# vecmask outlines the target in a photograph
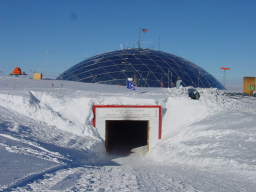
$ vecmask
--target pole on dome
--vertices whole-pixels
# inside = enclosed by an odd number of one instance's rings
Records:
[[[147,33],[145,32],[149,32],[149,29],[145,28],[139,28],[139,34],[138,38],[139,36],[138,41],[138,48],[140,49],[141,48],[141,44],[142,34]],[[144,33],[141,33],[142,32]]]

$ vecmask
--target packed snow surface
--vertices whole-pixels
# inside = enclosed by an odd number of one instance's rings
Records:
[[[45,80],[39,81],[27,79],[0,77],[0,191],[108,191],[154,191],[195,192],[203,191],[224,192],[254,192],[256,188],[256,98],[214,89],[198,89],[201,96],[199,100],[191,100],[187,95],[188,88],[175,89],[155,88],[138,88],[134,91],[122,86],[80,83],[67,81]],[[93,113],[92,108],[93,104],[114,105],[161,105],[163,109],[163,138],[147,153],[137,152],[125,156],[121,154],[110,155],[106,153],[103,140],[99,135],[96,128],[92,126]]]

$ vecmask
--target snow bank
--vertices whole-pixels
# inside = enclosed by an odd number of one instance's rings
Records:
[[[92,121],[93,117],[92,108],[93,104],[108,105],[162,105],[163,109],[163,139],[159,145],[154,149],[152,154],[156,154],[157,160],[175,159],[175,161],[207,165],[210,161],[217,164],[227,164],[228,159],[218,159],[208,156],[203,153],[213,147],[218,148],[219,143],[210,144],[211,138],[204,144],[196,145],[189,145],[188,143],[196,143],[204,137],[217,138],[225,135],[230,136],[233,132],[227,132],[221,129],[212,131],[207,125],[215,125],[216,122],[208,122],[202,125],[199,123],[212,117],[218,116],[218,114],[242,111],[246,113],[255,114],[255,99],[238,96],[226,95],[225,92],[214,89],[198,89],[201,95],[200,100],[193,100],[188,97],[188,88],[178,89],[174,88],[170,89],[158,88],[139,88],[135,91],[128,90],[124,87],[118,86],[91,84],[63,81],[37,81],[25,79],[19,80],[1,79],[0,106],[9,110],[13,113],[16,113],[33,120],[46,125],[55,131],[57,129],[65,132],[65,134],[71,133],[70,138],[65,142],[74,147],[81,145],[88,149],[102,152],[96,143],[101,143],[103,138],[100,138],[96,128],[92,127]],[[87,138],[88,142],[81,144],[81,141],[74,141],[77,136]],[[194,154],[199,154],[200,158],[194,158]],[[254,136],[247,140],[254,139]],[[203,160],[199,159],[204,156]]]
[[[252,97],[233,96],[216,90],[206,89],[200,89],[201,97],[199,101],[190,101],[185,98],[180,97],[176,98],[169,98],[167,104],[170,111],[165,118],[167,123],[170,123],[165,127],[169,127],[168,132],[168,137],[158,145],[154,149],[148,156],[156,161],[166,164],[174,163],[183,164],[212,169],[222,169],[245,170],[254,174],[256,170],[255,158],[256,150],[255,146],[256,142],[256,136],[254,133],[256,129],[256,123],[255,119],[256,113],[256,99]]]
[[[184,128],[192,124],[205,118],[209,115],[221,110],[227,106],[226,100],[221,96],[216,89],[200,89],[201,96],[200,100],[192,100],[187,95],[187,88],[179,89],[173,88],[169,90],[158,88],[139,88],[135,91],[128,90],[124,87],[118,86],[87,84],[75,82],[61,81],[38,81],[26,79],[1,79],[2,90],[0,94],[0,104],[1,106],[28,117],[55,127],[64,131],[70,132],[74,134],[94,137],[98,137],[97,129],[93,128],[91,123],[93,118],[92,107],[94,104],[109,105],[162,105],[164,110],[163,129],[164,137],[166,138],[175,136]]]

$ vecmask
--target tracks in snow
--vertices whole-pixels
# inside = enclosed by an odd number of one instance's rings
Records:
[[[108,191],[135,191],[133,192],[139,191],[137,188],[138,184],[135,175],[131,174],[131,172],[123,167],[117,166],[106,166],[100,167],[94,166],[90,167],[80,167],[74,168],[64,169],[52,174],[46,174],[43,179],[34,182],[22,188],[18,188],[14,191],[24,192],[25,191],[40,191],[45,190],[52,191],[50,190],[57,191],[97,191],[101,192]]]
[[[71,168],[65,168],[55,172],[47,173],[37,180],[22,187],[19,187],[13,190],[18,192],[35,191],[61,191],[68,192],[89,191],[106,192],[104,191],[133,192],[163,192],[167,191],[174,192],[192,192],[211,191],[234,192],[251,192],[255,190],[256,183],[248,180],[246,176],[239,173],[234,173],[223,170],[208,170],[178,165],[167,166],[167,165],[148,164],[140,162],[133,162],[133,164],[112,166],[107,165],[97,166],[83,166]]]
[[[150,191],[155,192],[167,191],[180,192],[200,192],[191,185],[186,183],[181,177],[177,177],[177,175],[172,175],[172,172],[165,169],[158,169],[158,166],[151,167],[145,166],[131,166],[123,165],[121,166],[93,166],[70,168],[60,170],[54,173],[49,174],[45,174],[43,178],[36,181],[24,187],[18,188],[14,191],[22,192],[27,191],[39,191],[43,190],[54,191],[96,191],[101,192],[110,191],[129,192],[127,191],[136,192],[140,192],[138,191],[146,192]]]

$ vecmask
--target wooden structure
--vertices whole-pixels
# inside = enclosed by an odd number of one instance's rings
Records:
[[[256,77],[244,77],[244,79],[243,92],[251,96],[253,95],[253,94],[256,90]]]

